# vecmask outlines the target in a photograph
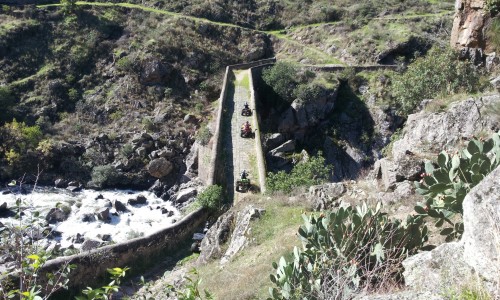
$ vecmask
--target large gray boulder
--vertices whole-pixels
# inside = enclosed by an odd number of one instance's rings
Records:
[[[205,264],[214,259],[220,258],[224,253],[222,246],[228,241],[231,235],[232,226],[235,218],[236,214],[232,209],[219,217],[217,221],[207,232],[203,240],[202,240],[200,248],[201,252],[197,262],[201,264]]]
[[[179,191],[175,199],[175,202],[178,203],[183,203],[188,201],[194,197],[198,194],[198,192],[197,188],[193,187],[191,187]]]
[[[8,205],[7,207],[7,202],[3,202],[0,206],[0,215],[9,212]]]
[[[466,263],[474,269],[477,274],[493,285],[496,283],[500,284],[500,166],[472,189],[464,200],[463,205],[464,214],[463,218],[465,229],[461,242],[464,244],[464,256]]]
[[[275,148],[280,145],[284,142],[286,141],[286,136],[280,133],[275,133],[265,138],[265,141],[266,149],[271,149]]]
[[[456,287],[457,289],[461,285],[462,281],[471,280],[472,274],[472,268],[466,264],[463,258],[463,246],[460,242],[444,243],[431,251],[421,253],[408,258],[402,263],[405,269],[404,274],[405,283],[410,289],[418,292],[429,291],[436,295],[442,294],[447,288]]]
[[[346,186],[342,183],[326,183],[326,184],[311,186],[308,192],[305,197],[308,202],[310,207],[314,210],[318,211],[332,208],[335,201],[341,197],[346,191]]]
[[[285,153],[294,152],[296,147],[295,142],[294,140],[289,140],[284,143],[270,151],[271,155],[275,155],[278,153]]]
[[[52,208],[48,213],[45,219],[50,224],[52,224],[65,221],[68,217],[69,216],[69,212],[66,212],[59,208]]]
[[[224,255],[221,260],[221,265],[227,262],[246,246],[248,243],[248,235],[251,229],[250,226],[250,222],[255,219],[261,217],[265,212],[265,210],[257,208],[251,205],[247,205],[243,210],[238,212],[236,219],[236,224],[233,231],[231,236],[231,240],[227,249]]]
[[[435,112],[431,113],[424,111],[415,114],[409,115],[406,125],[403,131],[403,137],[393,143],[392,155],[396,163],[409,155],[416,155],[415,159],[428,155],[434,155],[444,149],[451,148],[455,148],[460,141],[464,139],[468,139],[480,132],[492,133],[500,128],[500,124],[496,118],[488,114],[489,106],[500,103],[500,95],[492,95],[475,98],[472,98],[452,104],[448,110],[444,112]]]
[[[151,59],[147,61],[143,64],[140,79],[141,83],[145,85],[161,85],[165,84],[168,78],[172,71],[170,67],[165,64],[163,64],[160,60],[155,58],[156,59]]]
[[[150,162],[148,166],[148,171],[150,175],[157,178],[161,178],[166,176],[170,174],[173,169],[173,164],[165,158],[161,157],[162,158],[155,159]]]
[[[415,159],[412,157],[403,157],[396,163],[387,158],[384,158],[375,162],[374,167],[374,172],[375,178],[380,180],[386,192],[387,191],[391,191],[395,189],[397,183],[407,180],[413,181],[418,180],[420,175],[423,171],[423,163],[419,159]]]
[[[493,300],[500,296],[500,291],[498,285],[500,277],[500,201],[498,201],[500,193],[500,167],[491,173],[469,192],[463,203],[463,209],[464,233],[460,241],[441,245],[432,251],[420,253],[403,261],[405,282],[407,286],[416,291],[433,291],[436,295],[450,289],[458,289],[469,284],[479,285],[491,294]]]
[[[333,166],[334,171],[331,180],[338,182],[347,179],[352,179],[357,178],[364,165],[364,162],[366,158],[366,154],[360,149],[352,146],[348,144],[340,145],[330,138],[326,138],[323,144],[324,154],[327,163]]]

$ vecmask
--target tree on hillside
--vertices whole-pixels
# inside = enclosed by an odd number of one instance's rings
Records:
[[[449,49],[432,48],[425,57],[418,57],[408,67],[407,71],[394,79],[392,87],[392,94],[401,113],[406,114],[412,113],[422,100],[444,95],[450,95],[459,92],[473,93],[480,90],[480,75],[477,68],[470,61],[460,61],[457,53]]]
[[[297,79],[297,75],[298,71],[296,67],[292,64],[287,62],[278,62],[272,67],[264,70],[262,75],[263,81],[272,88],[276,94],[280,96],[284,101],[291,103],[294,99],[294,91],[298,84]]]
[[[77,0],[60,0],[60,4],[61,4],[65,13],[73,13],[76,9],[77,6],[76,5]]]

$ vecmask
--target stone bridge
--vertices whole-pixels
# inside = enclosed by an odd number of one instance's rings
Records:
[[[272,58],[245,64],[231,65],[227,67],[219,101],[218,111],[213,130],[213,135],[211,147],[204,147],[199,156],[199,175],[207,185],[216,184],[224,186],[226,190],[226,196],[236,203],[243,194],[235,191],[235,182],[243,170],[247,171],[252,184],[252,192],[264,192],[266,168],[262,148],[258,109],[253,86],[254,78],[254,69],[274,64],[276,60]],[[249,121],[255,133],[254,138],[241,138],[240,133],[241,124]],[[240,115],[245,103],[248,103],[253,112],[252,116],[248,117]],[[204,164],[203,160],[207,161],[210,156],[209,164]]]

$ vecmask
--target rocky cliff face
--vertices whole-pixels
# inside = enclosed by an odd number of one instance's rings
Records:
[[[401,134],[401,138],[392,145],[392,158],[384,158],[374,163],[375,176],[379,179],[386,190],[394,190],[400,182],[407,180],[415,181],[423,171],[422,167],[425,160],[434,158],[441,150],[453,150],[460,146],[461,142],[469,139],[476,135],[488,135],[499,130],[500,126],[497,118],[492,113],[491,108],[500,102],[500,98],[497,94],[475,98],[471,98],[450,105],[446,112],[430,112],[424,111],[408,116],[408,120]]]
[[[489,15],[485,10],[485,0],[456,0],[455,7],[456,11],[454,19],[453,28],[451,38],[451,43],[452,47],[461,48],[465,47],[480,48],[485,49],[486,43],[484,36],[484,29],[489,19]]]
[[[424,252],[409,258],[403,262],[405,269],[404,275],[406,284],[410,289],[418,291],[431,291],[435,294],[439,294],[446,290],[460,289],[474,284],[484,289],[496,299],[495,296],[499,296],[499,280],[500,264],[499,259],[500,255],[499,240],[500,229],[498,225],[500,218],[500,204],[497,199],[500,192],[498,181],[500,174],[500,169],[497,168],[472,190],[466,197],[463,203],[464,212],[463,217],[465,230],[462,239],[458,242],[444,244],[429,252]]]

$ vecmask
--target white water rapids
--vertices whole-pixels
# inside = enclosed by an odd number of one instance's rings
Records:
[[[85,190],[73,193],[63,189],[37,187],[34,191],[26,195],[16,194],[0,194],[0,205],[7,201],[7,206],[11,211],[16,211],[16,199],[20,199],[25,213],[24,220],[28,220],[34,211],[38,211],[43,219],[51,209],[61,204],[71,207],[71,212],[67,220],[59,223],[50,225],[53,230],[63,233],[61,237],[51,243],[59,242],[63,248],[70,246],[75,236],[79,234],[88,239],[94,239],[98,240],[105,235],[110,235],[113,242],[118,243],[140,236],[146,236],[170,225],[181,217],[180,212],[169,202],[164,201],[150,192],[142,192],[122,190],[109,190],[105,191]],[[83,221],[85,215],[91,214],[95,215],[107,207],[110,207],[110,221],[106,222],[99,220],[88,222]],[[127,204],[128,199],[135,199],[139,194],[147,198],[147,204],[133,205]],[[126,205],[128,212],[117,212],[111,205],[116,199]],[[0,223],[7,224],[19,221],[12,218],[0,217]],[[174,213],[169,218],[167,214],[161,212],[163,208]],[[105,199],[97,199],[100,194]],[[73,244],[77,248],[82,244]]]

